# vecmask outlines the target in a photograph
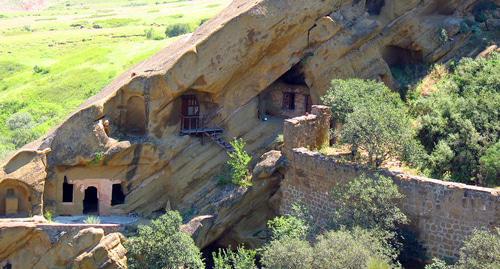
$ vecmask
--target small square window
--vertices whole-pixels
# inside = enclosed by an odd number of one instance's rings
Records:
[[[285,110],[295,110],[295,93],[288,92],[284,92],[286,93],[283,93],[283,100],[282,109]]]

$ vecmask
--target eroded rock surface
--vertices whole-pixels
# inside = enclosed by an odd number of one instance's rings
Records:
[[[60,232],[44,228],[40,228],[34,223],[15,223],[8,225],[3,224],[0,228],[0,266],[11,265],[13,269],[20,268],[62,268],[86,269],[109,268],[127,268],[126,251],[122,244],[125,239],[120,233],[113,233],[105,235],[103,229],[90,228],[68,233]]]

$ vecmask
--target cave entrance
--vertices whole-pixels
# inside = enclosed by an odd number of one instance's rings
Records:
[[[126,133],[130,135],[139,136],[146,134],[146,116],[145,101],[143,97],[139,96],[133,96],[128,99],[126,107],[126,118],[125,125]]]
[[[383,7],[385,6],[385,0],[367,0],[366,3],[366,9],[369,14],[370,15],[374,16],[375,15],[380,15],[381,12]]]
[[[421,50],[410,49],[392,45],[385,47],[382,52],[382,56],[384,60],[389,66],[392,76],[397,83],[396,88],[400,93],[402,99],[405,100],[409,91],[421,78],[427,74],[429,66],[424,63],[423,54]],[[381,79],[384,80],[383,76]]]
[[[98,192],[96,187],[91,186],[86,189],[84,194],[83,207],[83,214],[97,214],[99,213],[99,209],[98,202],[99,202],[98,197]]]
[[[423,58],[422,51],[418,50],[413,50],[404,48],[397,46],[390,45],[385,47],[382,53],[383,58],[387,63],[390,67],[395,66],[399,66],[415,64],[423,64]]]
[[[272,84],[259,96],[259,103],[258,114],[260,119],[267,119],[268,117],[291,118],[303,115],[310,112],[312,104],[310,93],[310,90],[307,84],[302,62],[299,62],[293,66]]]

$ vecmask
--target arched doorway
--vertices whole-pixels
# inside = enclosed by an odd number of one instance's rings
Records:
[[[1,182],[0,185],[0,216],[25,217],[29,216],[32,211],[31,199],[29,187],[22,182],[15,180],[8,179]]]
[[[84,194],[83,207],[83,214],[98,214],[99,212],[99,207],[98,192],[96,187],[91,186],[86,189]]]

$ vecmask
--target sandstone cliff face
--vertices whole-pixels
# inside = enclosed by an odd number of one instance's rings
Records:
[[[236,237],[244,237],[246,227],[254,225],[249,213],[253,212],[259,216],[268,216],[276,213],[272,202],[261,198],[271,198],[280,177],[263,182],[256,180],[252,189],[246,190],[219,186],[214,178],[227,158],[224,150],[198,137],[180,136],[182,96],[186,94],[196,94],[201,102],[202,113],[210,115],[210,125],[224,128],[226,138],[241,137],[247,141],[249,151],[257,157],[270,148],[277,135],[282,131],[282,119],[275,118],[264,121],[258,119],[259,95],[294,66],[301,71],[314,103],[318,103],[333,78],[356,77],[378,79],[392,86],[396,85],[389,66],[405,62],[434,63],[459,47],[469,34],[459,32],[458,24],[476,1],[408,0],[391,0],[381,1],[359,0],[352,1],[336,0],[236,0],[218,16],[201,27],[196,32],[181,39],[155,56],[122,75],[99,94],[91,99],[44,139],[29,146],[26,150],[31,154],[50,148],[44,171],[34,181],[28,176],[16,176],[15,180],[28,184],[35,194],[33,203],[61,214],[81,214],[83,207],[84,190],[90,186],[96,186],[99,191],[101,213],[120,214],[133,212],[146,215],[168,208],[179,210],[187,215],[212,215],[195,235],[198,244],[202,247],[212,243],[231,227]],[[110,194],[102,190],[110,190],[112,184],[122,184],[126,203],[110,206]],[[31,170],[28,165],[10,168],[11,159],[0,176],[0,184],[19,171]],[[63,182],[75,184],[73,204],[62,203]],[[446,43],[440,42],[437,33],[444,27],[452,39]],[[257,200],[255,205],[246,202]]]
[[[123,246],[124,239],[123,235],[116,233],[105,235],[103,229],[89,228],[74,232],[68,233],[61,233],[55,230],[40,229],[35,223],[13,223],[15,224],[0,226],[0,266],[4,267],[9,264],[15,269],[30,268],[55,268],[93,269],[102,268],[127,268],[126,251]]]

